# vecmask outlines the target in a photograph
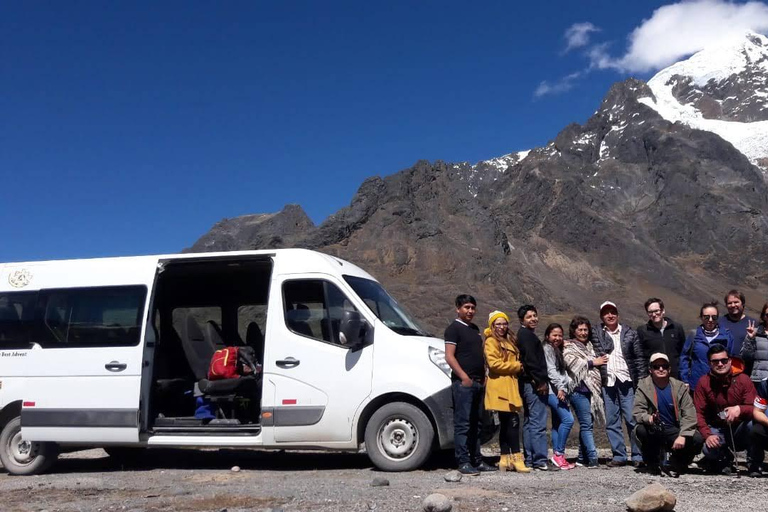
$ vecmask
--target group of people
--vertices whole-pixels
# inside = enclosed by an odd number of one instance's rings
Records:
[[[483,331],[473,323],[477,302],[471,295],[459,295],[455,301],[457,317],[445,331],[445,357],[451,371],[454,417],[455,457],[460,473],[471,475],[492,471],[570,470],[577,466],[598,468],[598,456],[593,433],[595,424],[604,424],[613,455],[607,467],[633,465],[655,474],[663,472],[676,477],[683,473],[700,452],[704,456],[698,463],[706,472],[731,473],[736,452],[746,450],[749,476],[760,476],[768,438],[768,302],[762,308],[759,322],[745,314],[745,296],[736,289],[725,294],[726,315],[720,316],[717,301],[703,303],[699,313],[700,325],[687,335],[681,324],[666,316],[663,300],[650,297],[644,304],[649,321],[635,329],[621,323],[616,303],[604,301],[599,308],[600,324],[593,326],[587,317],[576,315],[566,329],[554,322],[545,328],[543,341],[535,334],[539,323],[537,307],[523,304],[517,311],[518,328],[515,334],[508,314],[493,310]],[[500,455],[498,466],[488,464],[480,454],[483,410],[498,412]],[[565,459],[565,445],[575,421],[579,423],[579,450],[574,464]],[[548,450],[547,412],[551,411],[551,457]],[[523,443],[520,447],[520,410],[523,414]],[[631,444],[628,452],[623,427],[627,429]]]

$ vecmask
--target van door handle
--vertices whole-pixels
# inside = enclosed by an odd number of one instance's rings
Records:
[[[276,362],[277,366],[281,367],[282,368],[292,368],[297,366],[300,364],[300,360],[298,360],[292,357],[288,357],[288,358],[281,360],[277,360]]]
[[[118,361],[112,361],[109,363],[105,364],[105,369],[112,372],[119,372],[124,370],[127,368],[127,364],[123,363],[119,363]]]

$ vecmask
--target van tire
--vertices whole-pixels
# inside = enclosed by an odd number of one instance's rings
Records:
[[[378,409],[371,417],[367,423],[364,436],[366,451],[373,464],[381,470],[393,472],[414,470],[423,465],[430,455],[434,438],[434,428],[425,413],[415,406],[404,402],[394,402],[385,405]]]
[[[12,419],[5,425],[0,433],[0,461],[5,469],[13,475],[32,475],[44,472],[54,463],[58,455],[57,446],[53,443],[23,441],[21,435],[21,419],[17,416]]]

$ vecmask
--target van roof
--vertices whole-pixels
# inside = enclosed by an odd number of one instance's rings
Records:
[[[112,272],[118,267],[122,271],[144,269],[144,272],[156,266],[158,262],[176,260],[234,259],[241,257],[275,256],[275,272],[283,274],[313,272],[337,274],[342,273],[375,280],[372,276],[356,265],[331,255],[307,249],[293,248],[287,249],[173,254],[56,260],[0,263],[0,290],[4,288],[9,278],[6,274],[18,270],[41,270],[47,267],[51,272],[55,268],[62,272],[73,271],[100,274]]]

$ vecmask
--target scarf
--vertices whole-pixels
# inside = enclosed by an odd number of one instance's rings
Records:
[[[591,342],[588,342],[586,346],[578,340],[572,339],[566,341],[564,346],[563,355],[569,373],[571,377],[571,388],[568,390],[569,394],[582,382],[585,384],[591,393],[591,410],[595,420],[605,423],[605,416],[602,395],[602,390],[601,377],[599,368],[595,367],[589,370],[588,361],[595,358],[595,353]]]

